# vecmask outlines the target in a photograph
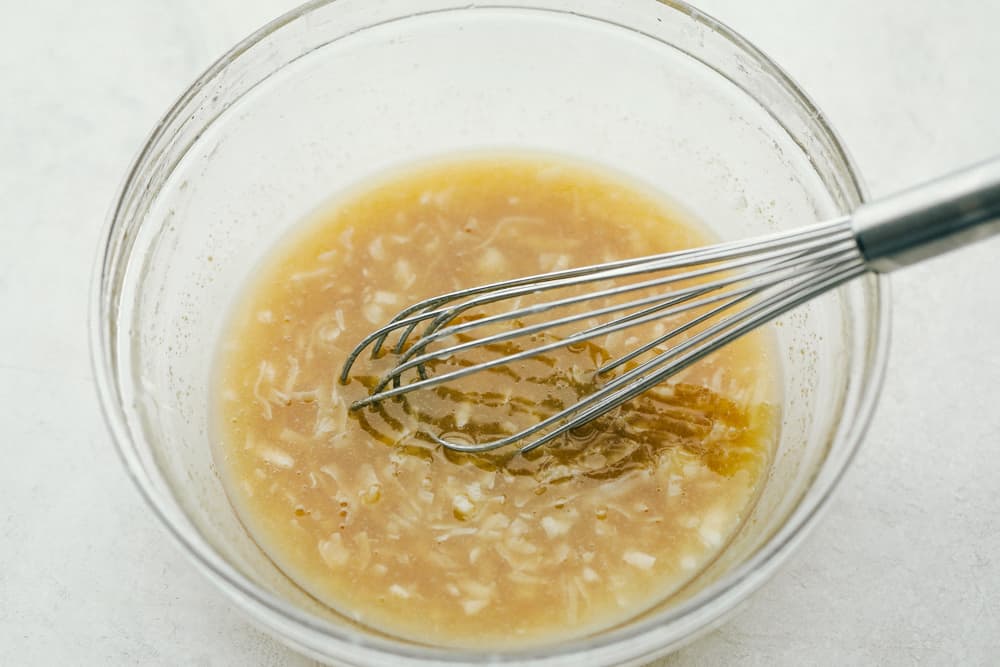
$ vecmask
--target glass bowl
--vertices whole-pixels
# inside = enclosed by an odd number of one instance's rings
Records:
[[[780,446],[760,500],[729,548],[679,594],[626,623],[580,639],[509,651],[448,650],[386,636],[335,614],[306,595],[283,576],[246,535],[228,502],[211,459],[208,440],[209,368],[228,303],[272,243],[329,196],[385,168],[422,157],[475,149],[524,147],[604,164],[657,187],[727,239],[794,227],[849,212],[863,199],[862,185],[840,143],[820,112],[777,66],[731,30],[681,2],[594,0],[524,0],[510,4],[437,0],[330,0],[311,2],[271,23],[236,46],[190,87],[157,125],[127,176],[114,207],[94,280],[91,317],[92,351],[101,404],[124,463],[150,508],[207,578],[261,626],[300,651],[330,663],[356,665],[510,662],[535,665],[640,664],[672,650],[722,619],[774,572],[811,526],[853,456],[875,405],[887,349],[887,293],[884,281],[867,276],[783,317],[775,326],[783,361],[785,392]]]

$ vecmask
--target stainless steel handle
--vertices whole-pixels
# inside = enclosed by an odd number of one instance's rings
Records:
[[[990,160],[859,207],[852,216],[852,225],[860,248],[872,269],[879,272],[888,272],[1000,233],[1000,157]]]

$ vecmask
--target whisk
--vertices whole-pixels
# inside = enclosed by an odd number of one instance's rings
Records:
[[[626,371],[594,386],[594,392],[517,432],[486,442],[466,443],[428,434],[446,448],[463,452],[481,452],[514,445],[526,453],[615,409],[730,342],[802,304],[869,271],[887,272],[1000,233],[1000,157],[859,207],[852,215],[770,236],[535,275],[464,289],[423,300],[401,311],[389,323],[368,335],[349,353],[339,379],[347,383],[353,365],[369,346],[374,357],[383,356],[391,335],[395,365],[375,384],[369,396],[351,405],[353,410],[457,380],[469,375],[631,328],[689,313],[691,317],[594,370],[603,377],[624,366]],[[427,372],[430,365],[468,351],[526,337],[541,344],[435,375]],[[521,298],[588,284],[589,292],[522,305]],[[581,328],[553,341],[539,334],[575,325]],[[496,314],[472,318],[467,315],[486,306],[497,307],[512,303]],[[627,299],[579,312],[570,307],[614,299]],[[553,318],[526,325],[525,318],[554,312]],[[608,280],[637,277],[637,282],[603,287]],[[612,318],[594,326],[595,319]]]

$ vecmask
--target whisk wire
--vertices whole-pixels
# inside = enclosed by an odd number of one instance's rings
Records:
[[[865,263],[851,230],[850,220],[846,218],[763,238],[543,274],[449,293],[411,306],[362,341],[349,355],[340,378],[346,382],[353,364],[369,345],[376,357],[391,334],[400,332],[394,348],[399,357],[391,370],[381,378],[369,396],[351,405],[355,410],[420,389],[427,389],[476,373],[645,324],[668,320],[680,314],[707,308],[626,354],[601,364],[594,377],[607,374],[633,361],[639,364],[597,387],[592,393],[521,430],[487,442],[467,443],[450,441],[435,433],[428,436],[450,449],[467,452],[487,451],[535,438],[520,448],[526,452],[614,409],[728,343],[807,300],[864,272]],[[427,364],[484,346],[490,346],[617,313],[625,314],[549,342],[433,376],[427,375]],[[518,303],[522,297],[561,288],[642,275],[670,270],[668,275],[523,306]],[[612,299],[643,290],[658,290],[653,294],[525,326],[523,319],[598,299]],[[515,321],[516,327],[433,350],[428,346],[453,336],[470,335],[474,330]],[[464,313],[506,300],[513,300],[516,308],[502,313],[454,323]],[[687,333],[691,335],[640,363],[636,360]],[[402,375],[415,369],[419,378],[403,384]],[[669,289],[673,285],[702,279],[708,281]],[[415,341],[410,339],[420,324],[427,323]]]

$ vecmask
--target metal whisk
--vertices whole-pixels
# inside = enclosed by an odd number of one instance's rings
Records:
[[[595,370],[599,377],[625,366],[628,370],[609,379],[579,401],[515,433],[485,443],[465,444],[429,434],[442,445],[456,451],[479,452],[517,444],[524,453],[611,411],[735,339],[807,301],[869,271],[888,272],[978,240],[1000,233],[1000,159],[994,159],[857,208],[851,216],[765,237],[536,275],[460,290],[421,301],[400,312],[385,326],[368,335],[349,355],[339,378],[346,383],[356,359],[370,346],[374,357],[382,354],[390,336],[399,334],[392,348],[396,363],[367,396],[350,407],[357,409],[567,346],[576,345],[626,329],[688,313],[692,317]],[[471,350],[572,326],[583,327],[558,339],[436,375],[428,374],[428,365]],[[525,305],[519,300],[553,290],[639,276],[637,281]],[[515,305],[494,315],[469,318],[468,313],[509,300]],[[569,307],[619,297],[627,299],[580,312]],[[524,319],[562,309],[569,314],[525,325]],[[459,342],[432,349],[432,344],[456,338]],[[593,320],[609,316],[613,318],[595,326]],[[653,358],[635,363],[653,350]]]

